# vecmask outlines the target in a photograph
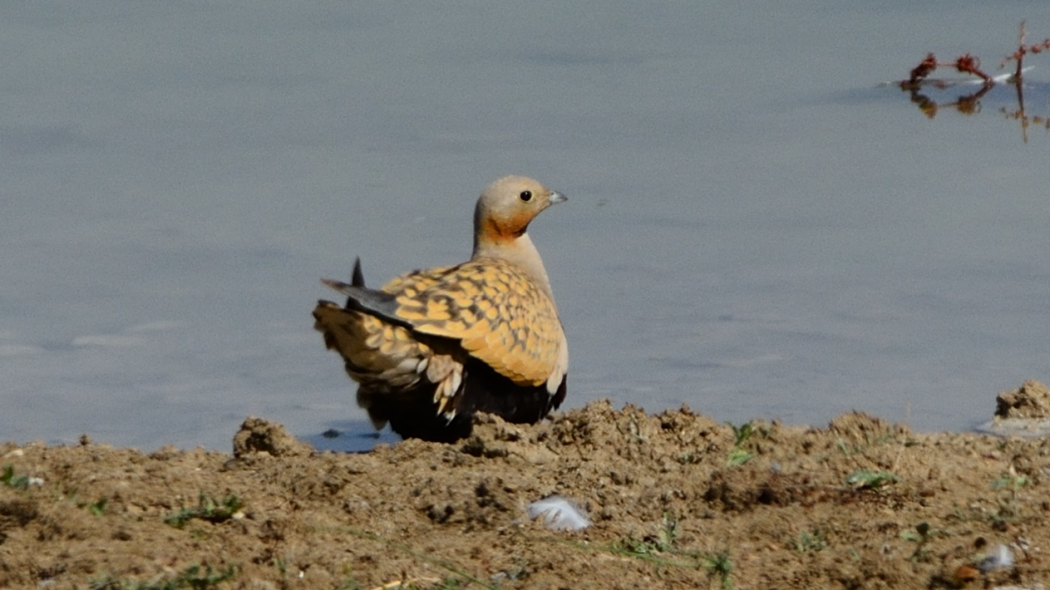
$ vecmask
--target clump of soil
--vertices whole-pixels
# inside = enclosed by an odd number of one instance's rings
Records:
[[[287,432],[282,425],[270,422],[266,420],[250,416],[244,422],[241,428],[233,438],[233,456],[238,459],[260,454],[275,457],[293,457],[310,455],[313,449]]]
[[[451,445],[410,440],[359,454],[312,452],[273,423],[250,418],[235,438],[236,454],[166,448],[150,454],[83,441],[79,447],[0,444],[0,587],[57,588],[191,587],[196,588],[391,588],[396,581],[413,588],[872,588],[1035,587],[1050,576],[1049,442],[1036,439],[1001,438],[971,433],[921,434],[861,413],[842,415],[824,429],[758,421],[734,427],[684,409],[651,415],[631,405],[619,410],[599,401],[534,426],[512,425],[493,417],[479,416],[472,438]],[[528,503],[557,494],[587,510],[592,526],[579,532],[553,531],[525,516]]]
[[[997,418],[1042,419],[1050,419],[1050,390],[1046,385],[1034,380],[1028,380],[1017,389],[1000,393],[997,397],[997,406],[995,414]]]
[[[997,405],[994,419],[979,428],[979,430],[1007,436],[1039,437],[1043,438],[1050,437],[1050,389],[1038,381],[1029,380],[1016,389],[999,393],[997,397]]]

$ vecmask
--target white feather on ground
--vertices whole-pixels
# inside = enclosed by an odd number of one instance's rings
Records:
[[[558,496],[552,496],[533,502],[527,506],[527,513],[530,519],[543,518],[544,525],[553,530],[562,530],[575,531],[587,528],[591,524],[586,514],[574,501]]]
[[[982,573],[987,573],[1001,569],[1008,569],[1014,566],[1014,558],[1013,554],[1007,546],[1003,544],[999,544],[996,548],[994,554],[990,555],[981,561],[977,566]]]

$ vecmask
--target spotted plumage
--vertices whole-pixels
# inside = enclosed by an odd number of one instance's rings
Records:
[[[315,327],[323,333],[326,345],[343,356],[348,374],[360,384],[357,399],[378,428],[388,422],[401,436],[453,441],[470,433],[471,415],[477,411],[493,412],[512,422],[538,422],[565,398],[568,363],[568,347],[545,269],[526,231],[529,223],[540,212],[565,197],[523,177],[506,177],[490,185],[482,194],[475,211],[474,253],[469,261],[459,265],[416,271],[397,277],[378,290],[366,288],[358,261],[350,284],[327,280],[323,283],[348,296],[345,306],[322,300],[314,310]]]

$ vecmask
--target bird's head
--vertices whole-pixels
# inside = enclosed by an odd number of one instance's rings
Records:
[[[477,203],[474,220],[475,236],[475,253],[482,246],[508,246],[524,235],[530,222],[541,212],[551,205],[566,200],[565,196],[558,192],[550,190],[537,181],[530,178],[519,176],[506,176],[490,184],[483,192]]]

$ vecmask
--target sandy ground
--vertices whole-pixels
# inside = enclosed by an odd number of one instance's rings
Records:
[[[83,441],[78,447],[0,444],[0,587],[25,588],[736,588],[1039,588],[1050,579],[1050,443],[1043,439],[968,433],[919,434],[861,413],[840,416],[824,429],[759,422],[731,427],[685,409],[649,415],[631,406],[618,410],[596,402],[534,426],[519,426],[480,416],[473,437],[452,445],[409,441],[359,454],[318,453],[265,420],[248,419],[234,441],[234,454],[164,449],[150,454]],[[554,530],[526,513],[529,503],[553,495],[571,499],[587,514],[591,526],[578,531]],[[999,397],[1002,418],[1037,418],[1050,404],[1047,389],[1031,382]]]

